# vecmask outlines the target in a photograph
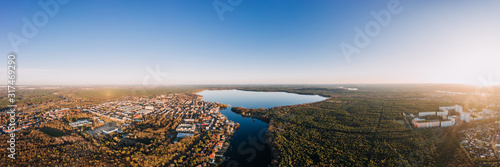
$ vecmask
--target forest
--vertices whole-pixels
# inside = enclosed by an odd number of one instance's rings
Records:
[[[274,158],[273,165],[282,166],[458,166],[471,166],[472,163],[460,146],[456,131],[462,126],[457,126],[446,128],[418,129],[411,129],[396,121],[403,119],[402,113],[417,113],[423,111],[436,111],[441,106],[448,106],[457,104],[468,107],[497,102],[498,98],[483,99],[473,96],[440,95],[436,90],[459,91],[476,91],[472,88],[442,85],[432,86],[418,85],[374,85],[361,87],[358,91],[350,91],[334,86],[314,86],[262,87],[252,86],[240,88],[244,90],[265,91],[280,91],[303,94],[313,94],[330,97],[326,100],[314,103],[266,109],[250,109],[239,107],[233,107],[232,111],[243,115],[263,119],[270,122],[268,130],[269,142],[272,147]]]

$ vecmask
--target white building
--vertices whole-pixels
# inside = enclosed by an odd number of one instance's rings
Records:
[[[446,110],[444,110],[440,112],[436,112],[436,115],[441,116],[447,116],[448,114],[448,110],[444,109]]]
[[[444,107],[439,107],[439,110],[454,110],[457,108],[454,106],[448,106]]]
[[[427,116],[430,115],[436,115],[436,112],[419,112],[419,117]]]
[[[470,113],[466,113],[462,112],[461,114],[460,112],[460,120],[467,122],[470,122]]]
[[[195,122],[195,119],[184,119],[184,122]]]
[[[458,105],[455,106],[455,111],[460,113],[463,112],[463,107]]]
[[[450,120],[441,121],[441,127],[449,127],[454,125],[455,123],[455,119],[453,118],[448,119]]]
[[[463,107],[458,105],[454,105],[456,106],[451,106],[439,107],[440,110],[455,110],[457,112],[463,112]]]
[[[69,123],[70,126],[74,127],[78,127],[83,126],[88,124],[92,124],[93,123],[87,120],[80,120],[73,122]]]
[[[115,132],[119,130],[118,128],[113,128],[115,129],[107,130],[103,130],[103,133],[108,134]]]
[[[179,124],[176,129],[177,132],[189,132],[193,133],[196,129],[196,125],[194,124]]]

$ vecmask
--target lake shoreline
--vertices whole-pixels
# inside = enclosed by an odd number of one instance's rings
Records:
[[[259,166],[266,165],[276,166],[279,162],[279,153],[273,143],[273,138],[274,132],[269,128],[273,127],[273,121],[265,113],[278,109],[286,107],[291,107],[310,104],[322,101],[329,99],[330,96],[321,95],[278,90],[274,91],[269,91],[242,89],[238,89],[219,89],[215,90],[211,89],[202,91],[197,93],[198,95],[202,96],[204,101],[211,101],[231,105],[227,110],[220,110],[222,114],[226,115],[228,119],[240,123],[240,127],[233,137],[236,138],[240,137],[240,139],[231,140],[230,143],[233,149],[226,151],[228,157],[227,161],[244,162],[254,164],[258,162]],[[249,143],[246,138],[258,136],[256,132],[259,128],[262,134],[261,143],[265,146],[265,150],[258,150],[260,158],[249,161],[246,158],[246,152],[240,152],[243,150],[238,150],[242,143]],[[221,164],[231,164],[231,162],[225,162]],[[253,149],[251,147],[246,149]],[[256,127],[257,124],[260,128]]]

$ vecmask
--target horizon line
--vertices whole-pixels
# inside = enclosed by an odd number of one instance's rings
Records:
[[[264,83],[256,84],[244,84],[237,83],[233,84],[179,84],[157,85],[143,85],[129,84],[131,85],[125,84],[121,85],[117,84],[62,84],[58,85],[54,84],[48,85],[33,85],[31,84],[15,85],[15,87],[73,87],[110,87],[108,86],[117,87],[165,87],[186,86],[269,86],[290,85],[294,85],[298,86],[303,85],[336,85],[340,86],[345,85],[455,85],[474,86],[478,86],[478,85],[462,83],[312,83],[308,84],[294,83],[278,83],[268,84]],[[3,84],[0,86],[10,86],[7,84]],[[493,87],[500,86],[500,85],[492,85]]]

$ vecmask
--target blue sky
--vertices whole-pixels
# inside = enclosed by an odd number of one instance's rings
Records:
[[[24,43],[18,45],[18,84],[39,85],[69,85],[90,84],[105,85],[178,84],[301,84],[356,83],[454,83],[477,84],[477,77],[492,75],[500,80],[500,71],[497,64],[500,60],[500,18],[500,1],[444,1],[400,0],[401,13],[391,15],[391,21],[370,39],[369,45],[361,49],[361,53],[350,55],[351,61],[347,61],[339,45],[342,41],[351,44],[356,35],[355,26],[363,29],[367,23],[375,20],[370,11],[387,10],[389,1],[273,0],[242,0],[240,4],[231,7],[232,11],[225,12],[221,21],[212,1],[191,0],[145,1],[111,1],[73,0],[65,4],[59,4],[59,10],[53,17],[49,17],[47,24],[37,28],[38,32]],[[6,55],[14,50],[7,34],[13,33],[22,37],[23,17],[33,23],[33,16],[45,10],[36,1],[20,0],[2,0],[0,4],[0,53]],[[147,69],[154,69],[158,66],[165,75],[160,76],[161,80],[155,80]],[[219,0],[224,4],[231,5],[225,0]],[[43,0],[40,2],[57,2]],[[2,64],[4,70],[7,63]]]

